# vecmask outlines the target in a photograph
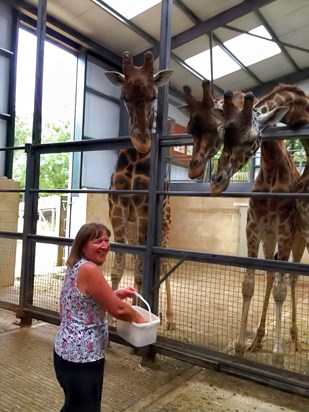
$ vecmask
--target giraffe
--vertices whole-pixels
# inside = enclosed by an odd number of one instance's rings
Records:
[[[150,173],[150,161],[152,129],[154,118],[154,102],[157,96],[157,89],[169,81],[174,71],[167,69],[154,74],[154,55],[150,52],[146,52],[144,56],[144,64],[140,67],[134,66],[133,58],[127,50],[122,56],[123,60],[122,64],[123,74],[113,71],[105,72],[106,76],[113,85],[121,88],[121,95],[129,116],[129,134],[134,148],[120,149],[117,161],[111,179],[111,189],[122,190],[145,190],[149,189]],[[108,198],[109,204],[109,214],[115,241],[119,243],[126,243],[140,245],[146,245],[148,217],[148,196],[143,194],[109,194]],[[123,275],[125,264],[125,254],[116,251],[111,273],[112,289],[117,289]],[[166,197],[163,203],[162,246],[167,248],[171,221],[169,201]],[[171,295],[169,279],[165,280],[167,300],[167,329],[173,329],[175,325],[171,299]],[[140,293],[142,288],[143,261],[141,256],[136,256],[134,263],[134,273],[135,285]],[[161,267],[166,268],[166,263],[163,259]]]
[[[202,100],[196,99],[192,94],[191,88],[187,85],[183,86],[187,104],[178,107],[179,110],[189,117],[189,121],[187,125],[187,132],[193,136],[193,150],[191,159],[189,163],[188,176],[191,179],[203,178],[205,174],[205,169],[208,163],[216,154],[220,148],[223,142],[223,131],[221,127],[222,123],[222,115],[219,114],[223,109],[223,101],[221,96],[218,100],[214,100],[211,90],[211,83],[208,79],[202,82],[203,94]],[[244,94],[240,92],[232,95],[231,99],[236,107],[242,107]]]
[[[304,190],[306,184],[300,185],[300,176],[283,142],[279,140],[260,143],[259,137],[261,130],[268,125],[275,124],[280,121],[291,127],[296,127],[308,123],[308,102],[303,91],[295,86],[291,85],[280,85],[254,105],[252,93],[246,95],[243,109],[235,111],[233,116],[228,119],[225,124],[224,150],[218,164],[218,172],[213,176],[212,187],[212,194],[217,195],[227,187],[231,176],[244,165],[261,144],[261,161],[260,170],[253,187],[253,191],[293,193],[296,187],[298,191]],[[308,239],[305,235],[304,226],[308,227],[308,213],[301,212],[300,203],[304,202],[304,208],[308,209],[308,202],[303,200],[272,198],[265,199],[251,198],[249,204],[246,229],[248,253],[249,257],[257,257],[259,243],[262,241],[265,259],[273,259],[288,260],[291,250],[295,263],[300,261]],[[276,305],[276,321],[275,344],[273,350],[273,363],[281,366],[284,360],[281,332],[281,322],[282,308],[287,292],[285,276],[279,273],[267,273],[266,290],[260,323],[254,340],[249,350],[253,351],[261,348],[265,330],[265,323],[271,289]],[[254,270],[248,268],[242,286],[243,304],[240,333],[235,348],[236,353],[242,354],[245,350],[245,334],[250,304],[254,291]],[[292,310],[292,320],[290,332],[296,351],[300,351],[296,321],[296,307],[295,292],[297,275],[290,275]],[[275,248],[277,243],[278,250],[275,255]]]

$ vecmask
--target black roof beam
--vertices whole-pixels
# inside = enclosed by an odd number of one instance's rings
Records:
[[[244,0],[243,2],[221,13],[220,13],[205,21],[201,22],[193,27],[186,30],[172,37],[172,50],[183,45],[203,35],[211,32],[218,28],[223,26],[245,15],[271,3],[277,0]]]

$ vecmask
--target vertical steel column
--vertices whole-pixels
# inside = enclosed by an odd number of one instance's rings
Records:
[[[208,35],[209,37],[210,55],[210,64],[211,80],[210,78],[211,84],[211,91],[213,96],[214,94],[214,87],[213,70],[213,34],[211,31]]]
[[[15,100],[16,92],[16,82],[17,60],[18,29],[19,27],[18,23],[19,19],[19,12],[12,8],[12,17],[11,40],[10,49],[13,53],[10,59],[8,99],[8,113],[10,116],[7,122],[7,137],[6,146],[10,147],[14,146],[15,126],[15,108],[16,104]],[[7,151],[5,159],[5,176],[11,179],[13,175],[13,163],[14,151]]]
[[[157,282],[160,276],[160,259],[154,259],[153,252],[153,245],[161,245],[162,223],[162,209],[163,199],[156,196],[156,189],[163,189],[166,169],[166,149],[160,150],[159,140],[162,135],[167,133],[168,103],[168,85],[160,88],[158,94],[158,99],[156,129],[157,135],[153,136],[151,154],[150,177],[148,217],[148,226],[146,252],[144,264],[143,289],[144,295],[156,312],[158,308],[159,291],[152,292],[152,288]],[[160,70],[165,69],[170,67],[171,38],[171,24],[172,0],[163,0],[161,7],[161,17],[160,46],[159,56],[160,60],[159,65]],[[161,160],[159,163],[159,156]]]
[[[40,155],[35,151],[31,145],[27,145],[26,149],[27,153],[26,186],[25,191],[23,243],[22,253],[21,276],[20,299],[18,315],[22,320],[23,325],[31,323],[31,318],[26,315],[25,310],[28,305],[32,305],[33,301],[34,285],[35,255],[35,243],[27,238],[29,234],[35,234],[37,229],[38,199],[38,193],[33,193],[31,189],[39,189],[40,161]],[[47,11],[47,0],[39,0],[38,10],[37,31],[36,75],[35,80],[34,112],[33,117],[33,123],[32,140],[33,144],[41,144],[42,118],[43,73],[44,63],[44,48],[46,27]]]
[[[86,78],[87,64],[87,52],[85,48],[83,48],[78,52],[77,61],[76,86],[75,101],[74,126],[73,137],[74,142],[83,140],[84,132],[85,101]],[[70,189],[78,189],[81,187],[82,171],[82,160],[83,152],[72,152],[72,163],[70,171]],[[78,194],[67,193],[68,205],[67,212],[66,235],[71,237],[72,220],[72,211],[73,199],[79,196]]]

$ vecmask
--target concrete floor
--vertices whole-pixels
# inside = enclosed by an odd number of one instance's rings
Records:
[[[102,411],[111,412],[129,411],[134,412],[166,411],[170,412],[183,411],[197,412],[202,411],[228,411],[241,412],[256,411],[267,412],[294,411],[309,412],[309,399],[219,373],[162,356],[158,356],[155,368],[147,368],[141,365],[141,357],[131,354],[130,348],[112,343],[107,355],[102,405]],[[55,378],[52,362],[53,342],[57,327],[41,322],[34,322],[32,327],[21,328],[15,324],[16,320],[13,313],[0,309],[0,345],[1,349],[0,366],[0,412],[52,412],[60,410],[62,403],[62,392]]]

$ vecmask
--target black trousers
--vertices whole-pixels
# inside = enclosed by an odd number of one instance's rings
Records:
[[[104,371],[104,358],[98,361],[85,363],[77,363],[67,361],[60,357],[54,352],[54,366],[57,379],[64,392],[65,398],[64,404],[60,412],[101,412],[101,402]]]

